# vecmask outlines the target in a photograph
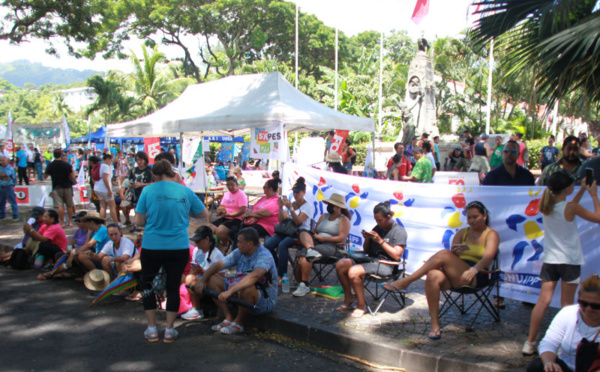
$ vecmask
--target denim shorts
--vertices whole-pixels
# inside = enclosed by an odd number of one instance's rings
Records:
[[[258,289],[258,299],[256,303],[254,308],[250,310],[249,314],[254,315],[263,315],[269,313],[273,310],[274,303],[267,298],[265,298],[262,290]],[[228,278],[224,277],[224,291],[228,290],[231,287],[240,279],[236,277],[232,278]],[[234,296],[238,296],[237,292]]]

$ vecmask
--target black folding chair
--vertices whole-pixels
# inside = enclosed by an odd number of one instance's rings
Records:
[[[379,260],[379,265],[385,265],[394,267],[395,269],[391,275],[387,276],[372,274],[366,274],[363,282],[365,290],[373,297],[373,299],[370,304],[367,304],[367,309],[372,316],[375,316],[390,295],[402,309],[405,307],[405,293],[389,292],[382,288],[381,285],[388,282],[397,280],[401,277],[405,277],[405,268],[408,255],[408,249],[405,249],[400,262],[383,260]],[[369,288],[369,284],[374,283],[374,291]]]
[[[312,270],[315,275],[308,281],[309,286],[315,279],[318,279],[320,283],[324,282],[327,278],[335,269],[336,263],[343,257],[331,256],[322,256],[316,260],[312,261]],[[338,248],[343,248],[347,254],[349,241],[343,243],[337,244]]]
[[[495,291],[495,296],[499,296],[499,290],[500,272],[497,255],[493,261],[492,266],[489,271],[480,270],[480,272],[488,275],[490,280],[487,285],[481,288],[476,288],[469,286],[464,286],[457,288],[452,288],[446,291],[442,291],[445,300],[440,309],[439,317],[444,316],[450,308],[458,315],[468,315],[472,308],[475,312],[471,321],[466,327],[466,331],[470,332],[475,322],[484,308],[494,320],[495,323],[500,322],[500,310],[494,305],[492,295]],[[468,296],[472,297],[468,300],[465,298]]]

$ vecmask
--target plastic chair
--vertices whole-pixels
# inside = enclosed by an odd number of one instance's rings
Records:
[[[491,297],[495,289],[495,296],[499,296],[499,290],[500,272],[497,255],[493,261],[491,269],[485,271],[480,269],[480,273],[488,274],[490,280],[487,286],[480,288],[476,288],[469,286],[464,286],[457,288],[451,288],[450,290],[442,291],[445,300],[440,309],[440,318],[444,315],[451,309],[459,315],[466,315],[472,309],[477,311],[471,321],[466,327],[467,332],[473,331],[473,325],[484,307],[497,324],[500,320],[500,310],[494,304]],[[472,302],[466,301],[467,296],[472,296]]]

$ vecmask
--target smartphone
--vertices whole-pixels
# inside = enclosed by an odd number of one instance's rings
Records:
[[[586,168],[585,171],[586,184],[589,185],[590,185],[593,183],[594,179],[594,172],[593,168]]]
[[[469,250],[469,248],[467,244],[455,244],[451,247],[453,248],[455,247],[460,248],[464,250]]]
[[[196,263],[192,262],[191,264],[191,268],[192,267],[197,269],[198,268],[201,268],[199,267],[201,266]]]

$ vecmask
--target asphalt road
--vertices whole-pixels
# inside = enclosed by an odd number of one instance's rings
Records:
[[[141,304],[129,303],[120,298],[111,297],[91,308],[87,307],[95,297],[93,293],[84,288],[82,283],[71,280],[38,281],[35,277],[36,271],[17,271],[0,266],[0,336],[2,340],[0,350],[0,370],[5,371],[256,371],[291,371],[308,370],[333,371],[376,370],[329,353],[279,339],[276,335],[261,334],[249,329],[245,335],[228,336],[216,334],[209,329],[216,319],[189,322],[178,320],[175,325],[181,335],[172,345],[161,342],[149,343],[143,338],[145,319]],[[159,312],[159,332],[164,330],[164,312]]]

